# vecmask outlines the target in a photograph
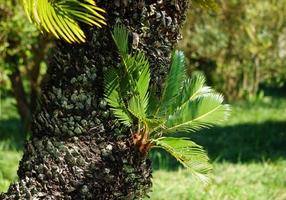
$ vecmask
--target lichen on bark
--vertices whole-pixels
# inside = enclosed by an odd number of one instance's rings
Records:
[[[130,47],[144,51],[151,65],[152,83],[156,85],[159,93],[169,66],[171,52],[181,37],[179,31],[185,18],[185,14],[188,4],[188,0],[141,0],[137,1],[125,0],[97,0],[98,5],[107,11],[107,20],[108,26],[102,29],[83,27],[87,35],[87,42],[83,44],[69,45],[62,41],[58,41],[50,59],[48,77],[43,86],[41,99],[39,108],[34,117],[32,128],[33,135],[30,141],[26,144],[23,158],[18,171],[19,181],[11,185],[7,193],[1,195],[1,199],[122,199],[139,199],[147,195],[151,187],[151,163],[146,156],[141,155],[131,142],[131,133],[114,118],[103,98],[103,73],[111,67],[118,66],[119,58],[111,36],[111,30],[114,24],[122,23],[130,30]]]

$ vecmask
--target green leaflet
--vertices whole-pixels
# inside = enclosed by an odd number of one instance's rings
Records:
[[[118,91],[114,90],[112,90],[112,91],[107,97],[106,95],[106,100],[114,114],[123,124],[127,126],[131,126],[132,122],[132,120],[126,108],[120,98]]]
[[[202,128],[206,128],[220,123],[226,119],[229,109],[229,105],[222,105],[223,99],[222,95],[215,94],[208,94],[206,95],[201,95],[195,99],[191,99],[187,101],[188,102],[182,105],[182,106],[177,108],[173,114],[169,116],[165,124],[166,128],[163,132],[166,133],[170,133],[196,131]]]
[[[105,83],[105,99],[116,117],[125,125],[129,127],[132,123],[132,120],[124,103],[121,96],[120,95],[119,85],[119,81],[117,73],[115,69],[110,69],[109,71],[105,73],[105,79],[104,77]]]
[[[118,49],[120,54],[124,56],[128,54],[128,31],[124,26],[120,24],[116,24],[113,30],[112,35],[116,45]]]
[[[209,178],[208,176],[212,168],[212,166],[208,163],[209,159],[206,153],[201,146],[200,146],[193,142],[193,141],[181,138],[174,138],[168,137],[166,138],[161,138],[157,140],[155,140],[156,147],[161,148],[165,150],[171,154],[173,156],[197,178],[206,184],[209,183]]]
[[[170,113],[174,110],[174,105],[176,102],[177,95],[178,95],[181,89],[183,80],[184,80],[186,76],[185,67],[185,57],[183,52],[181,51],[175,51],[173,54],[172,59],[172,63],[170,69],[164,88],[159,109],[157,113],[157,114],[161,116]]]
[[[196,98],[209,93],[213,92],[211,88],[206,86],[205,85],[205,78],[204,76],[200,74],[195,74],[197,75],[193,75],[192,78],[187,78],[187,79],[183,81],[183,86],[179,96],[178,95],[177,102],[177,107],[182,106],[190,100],[194,100]]]
[[[106,98],[108,103],[112,108],[116,116],[127,125],[127,116],[131,115],[138,119],[142,122],[146,124],[147,115],[146,115],[148,106],[149,98],[148,87],[149,89],[150,78],[149,63],[145,56],[142,52],[138,52],[133,54],[128,54],[128,31],[124,26],[120,25],[116,25],[113,31],[113,38],[118,49],[122,60],[121,67],[117,71],[113,70],[107,73],[105,80],[106,84]],[[120,119],[120,115],[125,118]],[[113,102],[117,100],[117,103]],[[121,105],[118,103],[121,102]]]
[[[31,21],[35,22],[38,26],[48,32],[53,34],[57,39],[62,38],[66,41],[70,43],[76,42],[80,43],[85,41],[85,35],[77,22],[82,22],[92,26],[94,25],[100,27],[105,24],[105,19],[102,14],[102,13],[106,12],[103,9],[99,8],[93,0],[86,0],[82,2],[75,0],[61,0],[57,1],[43,0],[22,0],[23,5],[26,13]]]

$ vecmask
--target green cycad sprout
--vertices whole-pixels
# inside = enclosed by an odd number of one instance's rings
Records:
[[[52,33],[57,39],[62,38],[66,41],[70,43],[76,42],[78,43],[85,42],[85,35],[83,31],[77,22],[81,22],[92,26],[94,25],[100,27],[104,24],[106,24],[104,16],[101,14],[106,12],[97,6],[94,0],[86,0],[82,1],[74,0],[22,0],[23,5],[26,12],[30,20],[34,22],[42,29],[43,29],[49,33]]]
[[[128,31],[123,25],[116,25],[112,34],[122,60],[120,68],[114,68],[107,72],[105,76],[105,97],[115,116],[125,125],[131,128],[133,135],[133,142],[144,156],[152,148],[161,148],[167,151],[173,156],[194,175],[207,184],[209,180],[208,175],[211,169],[207,155],[203,148],[187,138],[174,138],[172,135],[179,132],[185,132],[190,133],[219,124],[227,118],[229,111],[229,106],[223,103],[223,97],[209,87],[205,86],[205,78],[201,75],[195,75],[189,79],[185,71],[185,58],[183,52],[179,51],[175,51],[172,56],[172,62],[168,76],[164,86],[162,97],[157,98],[150,84],[150,76],[149,63],[143,52],[137,52],[129,53],[128,46]]]

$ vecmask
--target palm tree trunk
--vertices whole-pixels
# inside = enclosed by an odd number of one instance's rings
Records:
[[[48,73],[49,77],[43,87],[40,108],[36,113],[32,127],[33,137],[26,145],[23,158],[18,171],[19,181],[11,186],[6,194],[2,194],[1,199],[129,199],[139,199],[147,195],[151,186],[151,162],[132,145],[130,131],[121,126],[111,113],[103,99],[103,72],[118,64],[118,55],[110,34],[111,27],[117,22],[125,24],[133,34],[130,44],[135,49],[143,50],[149,58],[152,70],[152,82],[160,88],[169,66],[171,52],[180,37],[179,29],[184,21],[188,0],[144,0],[135,1],[119,0],[109,1],[97,0],[100,7],[106,8],[109,27],[98,29],[85,27],[88,38],[87,43],[79,45],[70,45],[63,42],[58,42],[50,61]]]

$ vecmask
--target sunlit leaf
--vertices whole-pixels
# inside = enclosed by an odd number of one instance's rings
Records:
[[[181,138],[173,138],[170,137],[166,138],[161,138],[158,140],[154,141],[157,147],[161,148],[165,150],[173,156],[197,178],[201,181],[206,184],[208,184],[210,180],[209,178],[209,174],[212,169],[212,167],[209,162],[209,159],[206,153],[201,146],[200,146],[193,142],[193,141]]]
[[[190,100],[181,107],[178,107],[174,114],[170,115],[165,124],[166,128],[163,132],[169,133],[196,131],[201,129],[210,127],[220,123],[225,120],[228,115],[229,111],[229,106],[223,104],[223,96],[216,94],[206,94],[208,95],[203,95],[193,100]]]
[[[93,26],[94,25],[100,27],[105,24],[105,19],[103,15],[102,15],[105,11],[97,6],[93,0],[86,0],[83,2],[76,0],[60,0],[56,1],[44,0],[22,0],[24,8],[30,20],[34,22],[42,29],[49,33],[53,34],[56,38],[60,39],[61,38],[70,43],[76,42],[79,43],[84,42],[86,37],[83,31],[79,25],[79,21],[80,22]]]

